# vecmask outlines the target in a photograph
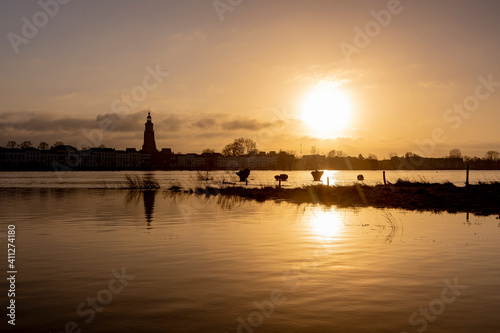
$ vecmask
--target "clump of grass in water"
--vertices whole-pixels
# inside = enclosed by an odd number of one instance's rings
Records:
[[[179,185],[172,185],[166,190],[176,192],[180,192],[182,189],[183,188]]]
[[[160,187],[159,183],[154,179],[150,177],[142,177],[138,175],[125,175],[124,177],[126,181],[127,186],[126,184],[125,188],[130,189],[159,189]]]

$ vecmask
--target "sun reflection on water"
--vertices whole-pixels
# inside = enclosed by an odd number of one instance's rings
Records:
[[[311,226],[314,233],[320,237],[325,240],[330,240],[338,237],[344,226],[344,222],[342,217],[339,212],[332,209],[317,209],[311,211],[310,219],[309,222]]]

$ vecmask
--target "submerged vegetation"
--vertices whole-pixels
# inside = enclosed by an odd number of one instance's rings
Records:
[[[124,177],[126,181],[126,185],[123,187],[126,189],[136,189],[155,190],[160,188],[158,181],[154,179],[154,178],[147,175],[142,177],[138,175],[128,175],[128,174],[124,176]]]
[[[481,183],[463,187],[459,187],[449,182],[444,183],[412,182],[400,179],[395,184],[369,186],[360,184],[341,186],[311,185],[298,188],[290,188],[270,187],[252,188],[237,186],[199,186],[194,189],[183,189],[179,184],[170,186],[166,191],[173,194],[183,193],[210,196],[228,197],[260,201],[272,200],[279,201],[285,201],[298,204],[311,204],[333,205],[341,207],[359,207],[398,208],[412,210],[456,213],[461,212],[468,212],[480,215],[500,214],[500,182]],[[156,190],[160,188],[158,181],[151,175],[125,175],[126,184],[122,188],[134,190]],[[227,181],[221,183],[228,185]]]
[[[500,186],[499,182],[458,187],[451,183],[437,183],[411,182],[400,180],[396,184],[368,186],[358,184],[349,186],[330,186],[318,185],[287,189],[274,187],[252,188],[237,187],[215,188],[208,187],[204,190],[195,191],[200,194],[208,193],[226,196],[236,196],[241,198],[262,201],[269,200],[286,201],[299,204],[306,203],[315,203],[327,205],[334,205],[344,207],[365,207],[370,206],[380,208],[399,208],[411,210],[432,211],[438,212],[445,211],[452,213],[461,212],[468,212],[480,215],[500,214]]]

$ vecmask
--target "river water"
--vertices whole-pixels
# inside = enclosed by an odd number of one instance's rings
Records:
[[[174,185],[189,188],[208,185],[219,186],[224,182],[239,184],[239,179],[234,171],[213,171],[209,172],[183,171],[145,171],[73,172],[0,172],[0,187],[33,187],[56,188],[118,188],[124,186],[124,175],[151,175],[165,188]],[[408,171],[392,170],[386,172],[386,180],[394,183],[399,179],[423,182],[451,182],[458,186],[465,186],[466,172],[457,170]],[[289,176],[288,181],[283,183],[283,186],[292,187],[298,187],[314,184],[310,171],[261,171],[257,170],[250,173],[248,186],[273,186],[277,184],[274,176],[284,172]],[[374,185],[383,183],[383,171],[341,171],[325,170],[321,183],[333,185],[350,185],[357,182],[357,176],[361,174],[364,176],[363,184]],[[470,175],[470,183],[500,181],[500,171],[471,170]]]
[[[16,232],[16,326],[9,325],[4,314],[0,327],[3,332],[139,332],[500,332],[500,221],[497,217],[368,208],[353,209],[271,202],[259,203],[215,196],[173,195],[167,191],[141,192],[118,189],[123,173],[93,173],[91,179],[105,179],[107,189],[94,188],[84,173],[66,174],[61,182],[36,173],[8,173],[1,176],[3,188],[0,192],[0,260],[2,270],[7,271],[7,229],[14,224]],[[3,279],[1,303],[4,310],[8,303],[6,295],[9,285]],[[159,172],[155,174],[164,185],[172,174]],[[480,181],[495,180],[487,174]],[[28,174],[37,181],[28,184]],[[171,181],[189,181],[189,176]],[[372,173],[363,172],[366,180]]]

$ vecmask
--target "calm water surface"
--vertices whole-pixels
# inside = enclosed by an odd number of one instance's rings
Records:
[[[186,188],[193,188],[207,185],[220,186],[223,181],[238,183],[239,178],[234,171],[214,171],[210,172],[182,171],[155,171],[151,172],[131,171],[89,172],[81,171],[77,172],[0,172],[0,188],[12,187],[75,188],[118,188],[124,185],[124,176],[128,174],[151,175],[164,187],[176,185]],[[392,170],[386,172],[387,181],[395,182],[399,179],[414,181],[436,182],[441,183],[449,181],[458,186],[465,186],[466,171],[455,170],[409,171]],[[281,173],[289,174],[289,180],[282,185],[288,187],[297,187],[314,184],[310,171],[251,171],[248,186],[272,186],[277,185],[274,176]],[[325,170],[322,180],[325,185],[329,177],[329,185],[350,185],[357,182],[357,175],[363,174],[365,179],[363,183],[369,185],[381,184],[383,180],[382,171],[341,171]],[[500,181],[500,171],[471,170],[470,175],[470,183]],[[203,181],[198,179],[208,177],[210,181]]]
[[[64,332],[66,325],[75,325],[84,332],[414,332],[425,328],[425,332],[500,332],[500,221],[495,217],[438,214],[376,209],[341,210],[331,207],[268,202],[264,203],[244,202],[213,197],[181,195],[172,196],[164,192],[132,192],[114,189],[72,189],[12,188],[0,190],[1,217],[0,221],[1,261],[6,264],[7,225],[16,224],[16,238],[18,279],[16,287],[17,323],[15,330],[3,318],[0,331],[33,332]],[[2,302],[5,307],[7,300],[3,291]],[[7,284],[2,281],[1,288],[7,290]],[[112,280],[123,274],[122,281]],[[447,285],[458,285],[452,290]]]

